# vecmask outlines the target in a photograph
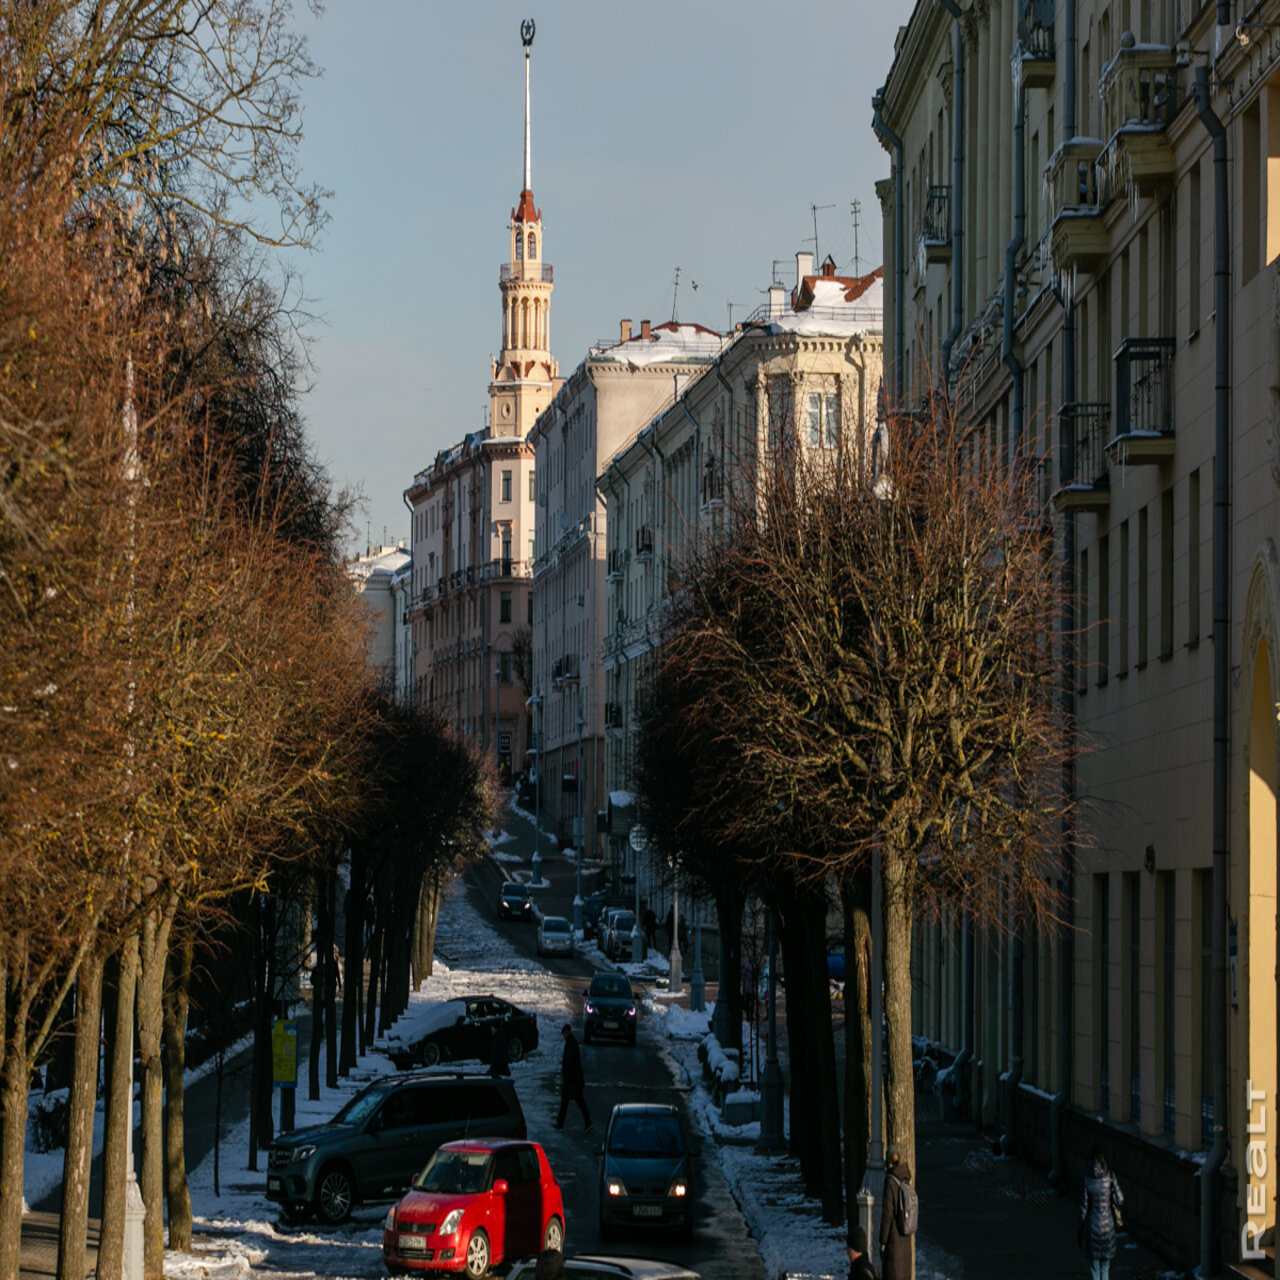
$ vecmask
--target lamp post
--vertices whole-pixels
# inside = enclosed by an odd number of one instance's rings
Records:
[[[672,919],[669,958],[669,976],[668,991],[676,994],[681,990],[682,980],[682,958],[679,945],[679,911],[678,888],[679,882],[677,869],[673,878]]]
[[[773,909],[770,905],[766,921],[768,964],[768,999],[766,1060],[762,1080],[762,1110],[761,1133],[757,1148],[763,1152],[776,1152],[784,1149],[783,1114],[783,1081],[777,1053],[776,1016],[777,969],[776,940]]]
[[[583,733],[585,725],[581,702],[579,700],[576,723],[578,734],[577,769],[578,821],[576,859],[576,889],[574,901],[574,931],[580,933],[583,928],[583,901],[581,891],[582,857],[582,848],[585,835],[585,820],[583,806]]]
[[[539,687],[535,687],[535,691],[531,701],[536,716],[535,725],[535,847],[532,860],[532,881],[536,884],[541,884],[541,846],[540,823],[541,808],[540,803],[541,777],[543,768],[541,734],[542,708],[543,702]]]

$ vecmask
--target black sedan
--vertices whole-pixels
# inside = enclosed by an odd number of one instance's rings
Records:
[[[678,1110],[674,1106],[630,1103],[614,1107],[603,1144],[599,1188],[599,1227],[601,1241],[609,1241],[618,1229],[645,1226],[675,1228],[686,1239],[692,1238],[695,1191],[693,1161],[699,1149],[690,1142]]]
[[[385,1051],[399,1069],[409,1069],[420,1065],[430,1067],[444,1061],[489,1060],[496,1031],[500,1026],[505,1033],[507,1062],[518,1062],[539,1044],[536,1017],[493,995],[457,999],[414,1007],[387,1033]]]
[[[525,920],[533,920],[533,907],[528,887],[513,881],[508,881],[502,886],[497,905],[498,918]]]
[[[635,1000],[630,983],[625,974],[614,972],[597,972],[585,994],[583,1021],[583,1037],[585,1044],[603,1036],[617,1037],[634,1046],[636,1042],[637,1013]]]

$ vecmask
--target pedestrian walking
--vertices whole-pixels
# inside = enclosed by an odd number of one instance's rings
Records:
[[[505,1077],[510,1075],[508,1050],[508,1027],[505,1019],[500,1019],[495,1023],[491,1039],[489,1075],[497,1077],[501,1076]]]
[[[573,1033],[571,1024],[565,1023],[562,1028],[564,1044],[561,1067],[561,1094],[559,1112],[553,1128],[563,1129],[569,1103],[575,1102],[582,1114],[585,1124],[585,1130],[589,1132],[593,1126],[585,1100],[584,1092],[585,1080],[579,1045]]]
[[[868,1242],[865,1230],[861,1226],[855,1225],[848,1230],[846,1251],[850,1264],[849,1280],[880,1280],[868,1256]]]
[[[883,1280],[912,1280],[912,1243],[910,1237],[916,1232],[916,1195],[911,1183],[911,1173],[909,1167],[901,1161],[900,1153],[896,1145],[890,1144],[886,1154],[887,1164],[881,1217],[880,1242]]]
[[[1089,1265],[1091,1280],[1109,1280],[1109,1268],[1117,1247],[1116,1233],[1122,1226],[1121,1212],[1124,1197],[1101,1148],[1095,1146],[1091,1154],[1091,1173],[1085,1180],[1076,1242],[1084,1249]]]

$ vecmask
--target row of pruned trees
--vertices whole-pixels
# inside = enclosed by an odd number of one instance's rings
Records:
[[[323,221],[322,195],[296,172],[300,84],[314,71],[283,0],[0,0],[0,243],[0,854],[0,1280],[17,1277],[29,1082],[60,1034],[73,1038],[58,1275],[83,1276],[100,1041],[106,1056],[105,1172],[98,1275],[116,1277],[122,1268],[130,1069],[135,1043],[140,1070],[146,1275],[161,1276],[166,1203],[172,1247],[188,1247],[192,1228],[182,1145],[182,1055],[193,982],[234,955],[255,960],[250,989],[266,1027],[287,966],[269,939],[294,896],[333,904],[335,867],[353,847],[363,880],[382,896],[370,1009],[406,999],[415,927],[401,916],[430,894],[488,821],[489,776],[446,724],[393,707],[368,675],[366,616],[339,562],[347,499],[334,495],[307,446],[297,401],[305,359],[291,284],[267,249],[308,244]],[[270,1137],[270,1075],[257,1071],[258,1093],[259,1141]]]
[[[787,1028],[792,1066],[790,1146],[828,1221],[852,1220],[869,1150],[871,1056],[878,1043],[870,1023],[871,930],[883,931],[886,1048],[885,1137],[914,1163],[914,1084],[911,1033],[911,947],[916,918],[949,907],[976,920],[1051,923],[1056,917],[1062,810],[1061,771],[1070,740],[1060,714],[1053,622],[1059,616],[1051,542],[1027,458],[993,456],[989,434],[936,401],[924,412],[891,421],[874,443],[850,436],[821,449],[805,449],[786,425],[744,448],[725,492],[730,515],[722,535],[705,537],[679,569],[680,589],[671,602],[638,753],[641,808],[649,837],[715,898],[722,937],[721,973],[738,973],[743,902],[753,894],[776,912],[787,981]],[[847,959],[845,1080],[837,1080],[825,954],[830,903],[840,903]],[[736,982],[721,984],[731,1027],[742,1025]],[[872,920],[872,868],[880,866],[883,918]],[[844,1087],[844,1139],[829,1122]]]

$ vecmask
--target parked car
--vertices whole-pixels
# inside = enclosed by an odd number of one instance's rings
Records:
[[[604,951],[609,958],[617,960],[627,956],[631,945],[631,933],[635,923],[635,917],[633,911],[624,909],[615,913],[611,918]]]
[[[583,930],[584,938],[591,938],[596,936],[601,913],[608,904],[608,894],[602,890],[597,890],[588,895],[583,902]]]
[[[515,881],[506,881],[502,887],[497,904],[497,914],[500,919],[533,920],[533,904],[527,887]]]
[[[566,918],[558,916],[544,917],[539,923],[537,934],[537,955],[574,955],[574,938],[572,926]]]
[[[417,1066],[432,1067],[444,1061],[489,1060],[494,1031],[500,1022],[506,1025],[508,1062],[517,1062],[538,1046],[538,1029],[535,1015],[491,994],[415,1006],[420,1010],[400,1019],[385,1036],[385,1051],[398,1068],[405,1069]]]
[[[674,1228],[686,1239],[692,1239],[695,1190],[693,1162],[699,1150],[689,1139],[676,1106],[628,1102],[614,1107],[601,1149],[602,1156],[599,1181],[599,1225],[601,1241],[609,1241],[620,1227],[647,1226]]]
[[[538,1143],[491,1139],[468,1139],[439,1146],[406,1193],[388,1213],[383,1226],[382,1258],[392,1275],[412,1271],[459,1271],[476,1280],[486,1275],[492,1265],[542,1250],[563,1248],[565,1218],[562,1194],[542,1147]]]
[[[607,905],[601,911],[598,918],[596,933],[597,933],[597,945],[604,951],[608,935],[609,927],[614,916],[625,908],[620,906],[612,905]]]
[[[267,1199],[281,1203],[287,1216],[302,1218],[314,1211],[327,1224],[344,1222],[354,1204],[400,1194],[439,1145],[468,1135],[527,1138],[527,1123],[511,1080],[480,1075],[415,1074],[380,1078],[349,1100],[329,1123],[282,1133],[272,1144],[268,1154]]]
[[[636,1042],[637,1010],[631,984],[625,974],[614,972],[597,972],[585,992],[583,1023],[583,1039],[586,1044],[602,1036],[614,1036],[625,1040],[633,1046]]]
[[[677,1263],[619,1255],[601,1255],[583,1254],[564,1259],[565,1276],[577,1280],[701,1280],[699,1274]],[[537,1258],[530,1258],[517,1263],[508,1274],[507,1280],[535,1280],[537,1269]]]

